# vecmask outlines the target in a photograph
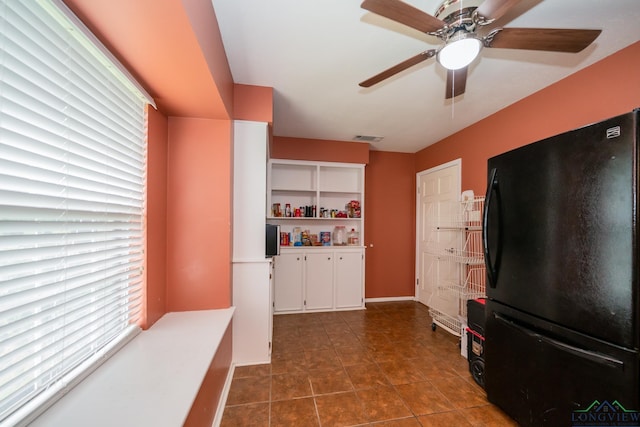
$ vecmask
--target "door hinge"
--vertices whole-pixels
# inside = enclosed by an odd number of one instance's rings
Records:
[[[417,278],[416,281],[416,286],[419,286],[419,278]]]

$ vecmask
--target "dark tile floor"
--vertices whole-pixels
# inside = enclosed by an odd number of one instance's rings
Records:
[[[296,426],[394,426],[398,427],[441,426],[518,426],[507,415],[486,400],[485,392],[473,380],[468,370],[468,363],[460,354],[459,339],[439,328],[432,332],[428,309],[420,303],[405,301],[367,304],[367,309],[358,311],[280,315],[274,317],[272,363],[236,368],[222,419],[222,426]]]

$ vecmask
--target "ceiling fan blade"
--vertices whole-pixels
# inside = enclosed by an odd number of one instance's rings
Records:
[[[498,19],[504,15],[508,10],[516,4],[522,0],[485,0],[476,10],[477,13],[488,20],[493,20]]]
[[[488,37],[485,47],[497,48],[516,49],[550,51],[576,53],[579,52],[591,44],[598,36],[602,30],[574,29],[556,29],[534,28],[504,28],[499,30],[493,37]]]
[[[456,70],[447,70],[446,94],[445,99],[450,99],[455,97],[464,93],[466,88],[466,84],[468,67],[466,67]]]
[[[369,11],[390,19],[425,33],[436,31],[442,28],[446,25],[443,21],[432,16],[400,0],[365,0],[360,6]]]
[[[369,87],[382,81],[408,68],[436,55],[436,50],[432,49],[427,51],[423,52],[400,63],[368,79],[358,84],[363,87]]]

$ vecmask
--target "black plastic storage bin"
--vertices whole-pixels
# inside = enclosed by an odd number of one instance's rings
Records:
[[[484,336],[485,324],[485,299],[467,300],[467,322],[468,326],[466,330],[467,334],[467,356],[470,372],[473,378],[481,387],[485,388],[484,363],[484,346],[485,340]]]
[[[479,298],[477,299],[467,301],[467,323],[468,327],[483,336],[485,335],[486,314],[485,313],[485,298]]]
[[[469,328],[467,328],[467,357],[469,364],[470,373],[477,384],[484,388],[485,384],[484,367],[485,369],[484,358],[484,337],[478,334]]]

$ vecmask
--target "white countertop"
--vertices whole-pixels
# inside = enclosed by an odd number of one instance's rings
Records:
[[[233,315],[234,307],[228,309],[167,313],[148,330],[142,332],[30,425],[36,427],[64,426],[69,427],[105,427],[122,426],[151,427],[177,427],[183,425],[207,371]]]

